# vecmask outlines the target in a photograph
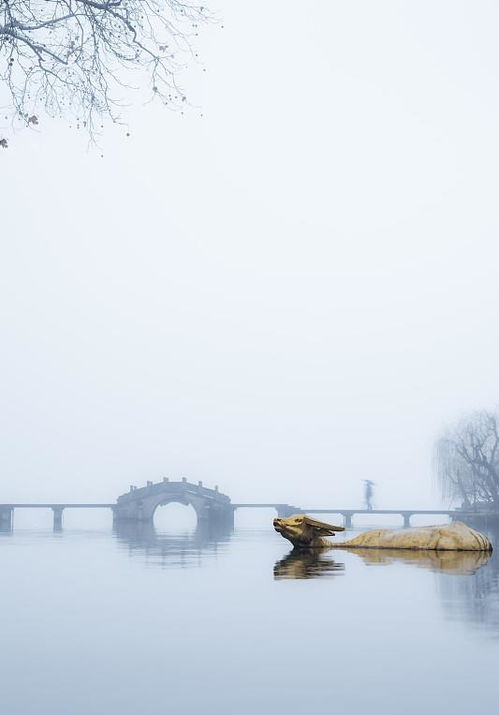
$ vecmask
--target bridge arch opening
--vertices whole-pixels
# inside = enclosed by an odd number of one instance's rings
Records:
[[[192,506],[176,502],[170,502],[164,505],[158,505],[155,510],[153,517],[154,526],[156,531],[162,533],[190,533],[196,530],[197,526],[197,516],[196,512]]]

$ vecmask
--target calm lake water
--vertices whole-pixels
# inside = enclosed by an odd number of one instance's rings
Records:
[[[499,550],[489,559],[466,554],[416,559],[371,551],[366,557],[339,550],[321,554],[319,559],[290,557],[290,546],[269,527],[239,528],[231,535],[137,531],[116,534],[108,530],[65,529],[62,533],[22,528],[0,537],[1,589],[1,709],[7,715],[189,715],[197,713],[246,714],[283,712],[308,714],[354,713],[493,713],[498,707],[499,619]]]

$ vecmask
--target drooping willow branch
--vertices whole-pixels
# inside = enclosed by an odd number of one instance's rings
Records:
[[[16,115],[28,123],[35,122],[38,113],[43,110],[51,116],[74,114],[92,134],[96,123],[107,115],[116,120],[130,88],[146,91],[172,107],[180,107],[187,99],[177,84],[178,73],[195,54],[192,44],[200,25],[210,18],[204,6],[172,0],[0,0],[0,81],[7,87],[10,101]]]
[[[499,508],[499,415],[485,410],[469,415],[447,431],[437,442],[435,450],[435,469],[444,496],[461,499],[464,505],[469,506],[484,504],[491,504],[495,509]]]

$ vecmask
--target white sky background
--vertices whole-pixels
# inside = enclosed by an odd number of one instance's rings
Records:
[[[432,443],[444,424],[468,410],[499,404],[499,356],[498,323],[499,9],[494,2],[303,2],[218,0],[225,28],[205,28],[202,53],[208,72],[193,71],[187,93],[203,107],[183,117],[150,105],[133,112],[129,139],[121,129],[105,134],[101,151],[87,152],[84,137],[62,124],[42,122],[39,132],[18,133],[1,156],[1,382],[0,500],[112,500],[129,486],[170,474],[217,484],[236,501],[277,500],[304,506],[359,506],[364,477],[376,481],[375,505],[424,507],[441,503],[431,477]]]

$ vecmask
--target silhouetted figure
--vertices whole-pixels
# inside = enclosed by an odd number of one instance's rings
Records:
[[[373,490],[373,486],[375,486],[374,482],[369,479],[364,480],[365,488],[365,497],[366,509],[370,511],[373,509],[372,502]]]

